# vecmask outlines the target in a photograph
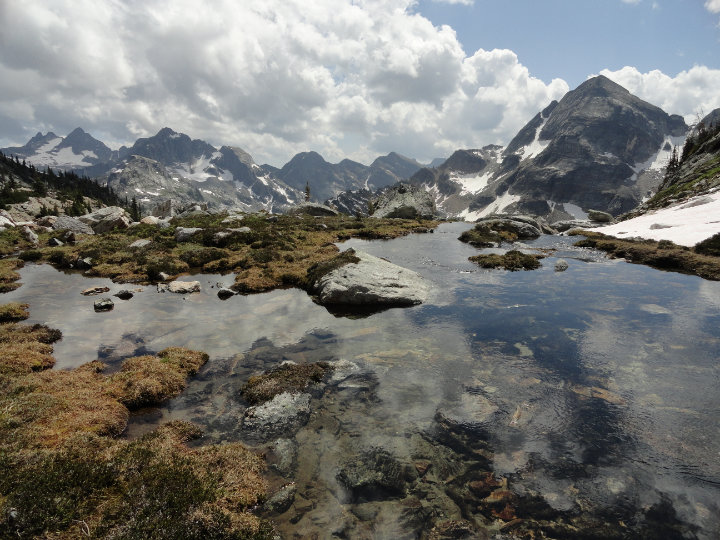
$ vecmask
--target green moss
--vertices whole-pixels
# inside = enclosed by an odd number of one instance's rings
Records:
[[[303,390],[312,383],[320,382],[332,368],[327,362],[318,362],[309,364],[284,364],[260,376],[251,377],[241,390],[242,396],[250,403],[254,405],[263,403],[282,393],[287,392],[295,393]]]
[[[525,254],[517,250],[512,250],[502,255],[494,254],[473,256],[468,259],[484,268],[503,268],[510,271],[525,270],[532,270],[541,267],[539,260],[545,257],[541,255]]]

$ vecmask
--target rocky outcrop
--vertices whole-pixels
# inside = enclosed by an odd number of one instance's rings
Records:
[[[94,230],[87,224],[77,219],[65,215],[61,215],[56,218],[52,224],[52,229],[57,230],[67,230],[77,234],[95,234]]]
[[[114,229],[127,229],[132,221],[128,213],[123,208],[110,206],[98,210],[89,214],[78,217],[78,220],[90,226],[96,234],[100,234],[111,231]]]
[[[330,216],[330,217],[339,215],[338,211],[326,205],[316,203],[306,202],[290,208],[287,213],[293,215],[305,215],[322,217],[323,216]]]
[[[593,222],[602,223],[609,223],[613,221],[613,216],[609,213],[597,210],[590,209],[588,212],[588,219]]]
[[[201,286],[199,281],[173,281],[163,285],[158,286],[158,290],[164,292],[169,292],[179,294],[189,294],[201,291]]]
[[[348,249],[342,256],[346,262],[314,279],[311,288],[320,303],[324,305],[381,308],[396,306],[408,306],[422,303],[428,298],[429,286],[419,274],[363,252]]]
[[[202,228],[186,227],[177,227],[175,230],[175,240],[178,242],[187,242],[197,233],[202,231]]]
[[[435,206],[433,197],[426,190],[406,184],[398,184],[384,189],[377,197],[372,200],[372,205],[374,209],[371,217],[380,218],[401,218],[405,219],[426,218],[432,218],[435,214]]]

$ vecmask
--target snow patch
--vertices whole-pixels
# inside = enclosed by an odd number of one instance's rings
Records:
[[[638,237],[654,240],[669,240],[679,245],[692,246],[720,232],[720,191],[711,194],[694,197],[675,206],[649,212],[641,216],[609,226],[596,229],[600,232],[620,238],[627,238]]]
[[[480,211],[474,211],[472,212],[467,209],[462,212],[457,216],[467,221],[475,221],[480,218],[486,217],[490,215],[503,213],[509,206],[517,202],[521,199],[520,195],[513,195],[506,191],[506,192]]]
[[[481,192],[488,184],[492,176],[492,171],[489,171],[483,174],[469,175],[462,175],[455,173],[450,173],[450,180],[460,185],[461,187],[461,191],[460,195],[473,194]]]
[[[548,118],[544,118],[542,123],[536,130],[534,140],[529,144],[519,149],[518,153],[522,155],[522,160],[531,158],[539,154],[550,144],[551,140],[540,140],[540,133],[549,119],[549,115]]]

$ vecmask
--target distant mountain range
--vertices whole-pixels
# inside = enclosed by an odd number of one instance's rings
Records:
[[[306,184],[310,187],[312,199],[321,201],[341,192],[363,188],[373,190],[392,184],[413,174],[422,167],[420,163],[395,153],[379,157],[369,166],[346,159],[336,164],[328,163],[316,152],[299,153],[280,169],[267,165],[257,165],[248,153],[237,147],[223,146],[218,149],[204,141],[164,128],[152,137],[138,139],[130,148],[122,147],[115,152],[78,127],[64,138],[52,133],[37,133],[25,146],[0,149],[4,154],[16,156],[38,166],[79,172],[110,186],[121,196],[134,197],[147,208],[170,198],[182,203],[195,202],[206,203],[213,208],[237,207],[253,210],[262,208],[276,211],[304,200]]]
[[[367,200],[380,189],[404,179],[432,193],[438,209],[445,214],[472,220],[494,213],[527,213],[559,219],[583,217],[589,209],[605,210],[615,215],[631,210],[658,190],[673,147],[682,145],[689,130],[682,117],[669,114],[635,96],[607,78],[600,75],[585,82],[558,101],[552,102],[525,125],[506,147],[490,145],[477,149],[459,149],[444,161],[434,160],[429,167],[393,152],[366,165],[346,159],[334,165],[315,152],[300,152],[281,168],[256,164],[248,153],[237,147],[223,146],[218,149],[204,141],[164,128],[152,137],[138,139],[132,147],[114,151],[79,128],[63,138],[52,133],[35,135],[24,147],[4,148],[2,152],[24,158],[38,166],[72,169],[109,184],[118,194],[135,197],[146,207],[170,198],[185,202],[203,202],[215,207],[279,210],[304,200],[306,184],[310,187],[312,200],[331,202],[344,212],[367,211]]]

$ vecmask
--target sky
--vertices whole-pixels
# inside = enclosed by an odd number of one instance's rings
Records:
[[[281,166],[298,152],[316,150],[333,163],[347,157],[365,163],[392,150],[424,162],[449,155],[456,149],[506,143],[539,111],[592,76],[603,73],[640,97],[670,113],[682,114],[689,124],[720,105],[720,0],[312,0],[0,0],[0,147],[24,144],[34,133],[52,131],[63,137],[78,125],[113,148],[154,134],[166,126],[213,144],[243,147],[258,162]]]

